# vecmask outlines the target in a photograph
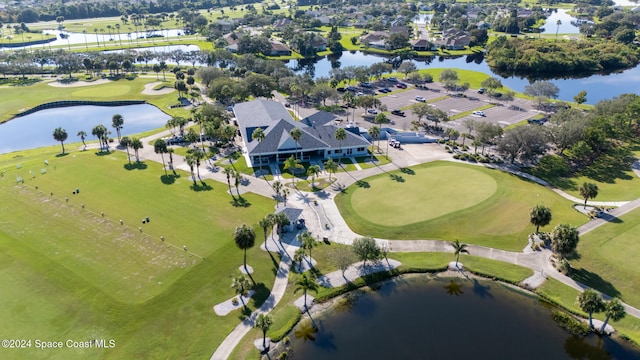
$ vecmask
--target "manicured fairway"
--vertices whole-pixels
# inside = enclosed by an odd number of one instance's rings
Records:
[[[586,222],[586,218],[571,207],[571,203],[547,188],[506,173],[481,167],[447,162],[434,162],[399,171],[379,175],[366,179],[347,188],[344,193],[335,197],[342,214],[352,230],[360,234],[389,239],[436,239],[455,240],[510,250],[522,250],[526,244],[526,238],[535,228],[529,224],[529,210],[537,204],[543,204],[551,208],[553,216],[551,224],[542,230],[550,231],[557,223],[568,223],[576,226]],[[443,211],[437,207],[443,207],[449,211]]]
[[[97,154],[93,151],[75,152],[61,157],[47,148],[0,155],[0,300],[1,338],[39,339],[50,341],[114,339],[117,347],[110,349],[69,349],[41,351],[34,349],[2,351],[2,359],[62,359],[207,358],[239,322],[240,310],[219,318],[211,311],[214,305],[233,296],[231,278],[240,274],[238,268],[242,263],[242,252],[236,247],[232,237],[233,229],[242,222],[253,225],[267,213],[273,212],[273,201],[253,194],[243,194],[249,207],[234,206],[224,184],[208,181],[194,191],[186,173],[178,172],[175,177],[165,177],[160,164],[151,162],[129,167],[124,153]],[[275,278],[273,258],[256,247],[248,251],[248,261],[255,271],[253,275],[259,295],[247,304],[251,310],[264,301]],[[24,177],[24,184],[16,183],[16,176]],[[148,216],[151,221],[146,225],[140,221]],[[71,194],[77,188],[81,189],[79,194]]]
[[[640,209],[634,211],[620,218],[621,222],[609,223],[590,232],[581,237],[578,247],[579,259],[572,261],[572,265],[575,269],[575,279],[604,292],[612,296],[619,296],[626,302],[636,307],[640,307],[640,295],[638,291],[640,287],[640,268],[638,264],[638,256],[640,249]]]
[[[362,217],[371,222],[388,226],[399,226],[433,219],[451,212],[464,209],[482,202],[494,194],[497,188],[497,182],[490,176],[475,169],[452,165],[439,167],[419,168],[415,170],[415,175],[396,174],[395,177],[377,177],[370,180],[370,186],[377,188],[386,188],[381,196],[373,196],[369,191],[355,191],[351,198],[353,209]],[[384,203],[385,211],[380,211],[379,204]]]

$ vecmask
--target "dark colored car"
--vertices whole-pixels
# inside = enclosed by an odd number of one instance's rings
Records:
[[[396,84],[397,89],[398,88],[405,89],[407,88],[407,85],[403,83],[400,83]]]
[[[395,109],[391,111],[391,114],[399,116],[405,116],[405,112],[398,109]]]

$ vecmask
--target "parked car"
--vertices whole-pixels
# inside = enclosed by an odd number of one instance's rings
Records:
[[[344,87],[339,87],[335,89],[339,92],[345,92],[346,90],[346,88]]]
[[[486,92],[486,88],[480,88],[477,92],[480,94],[482,94]]]
[[[482,111],[473,111],[472,114],[476,116],[485,117],[486,117],[486,114]]]
[[[363,82],[359,84],[362,87],[367,88],[371,88],[372,86],[372,84],[368,82]]]
[[[353,86],[347,86],[346,90],[353,92],[357,91],[357,88]]]
[[[426,102],[426,99],[424,97],[420,96],[416,96],[415,99],[417,101],[422,102]]]
[[[395,109],[391,111],[391,114],[399,116],[405,116],[405,112],[398,109]]]
[[[400,83],[396,84],[397,89],[398,88],[405,89],[407,88],[407,85],[403,83]]]
[[[386,88],[382,88],[377,90],[381,93],[386,93],[390,92],[390,90]]]
[[[364,92],[358,92],[357,91],[356,96],[364,96],[365,95]]]
[[[392,82],[397,82],[397,79],[394,77],[390,77],[386,79],[389,81]]]
[[[371,114],[375,114],[374,115],[378,114],[378,111],[375,109],[367,109],[367,112]]]

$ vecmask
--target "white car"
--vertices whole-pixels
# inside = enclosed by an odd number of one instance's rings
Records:
[[[486,114],[482,111],[474,111],[473,110],[472,115],[483,117],[486,117]]]
[[[375,109],[369,109],[366,111],[370,114],[374,114],[374,115],[378,114],[378,111]]]
[[[415,99],[416,101],[421,102],[426,102],[426,99],[424,97],[420,96],[416,96]]]

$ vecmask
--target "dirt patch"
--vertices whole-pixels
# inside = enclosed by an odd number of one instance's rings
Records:
[[[145,85],[143,90],[141,93],[145,95],[164,95],[173,92],[175,89],[170,88],[166,87],[159,90],[155,90],[154,88],[158,85],[162,84],[162,82],[154,82]]]

